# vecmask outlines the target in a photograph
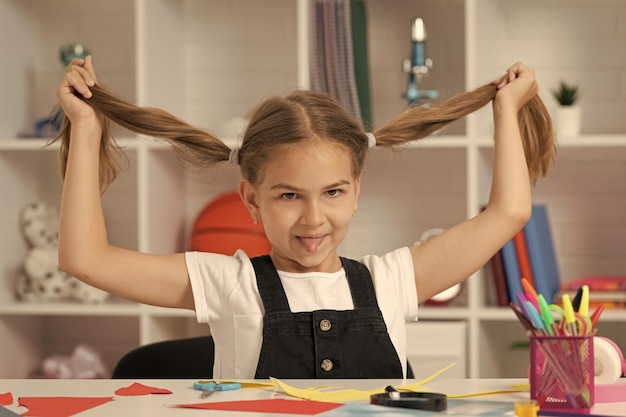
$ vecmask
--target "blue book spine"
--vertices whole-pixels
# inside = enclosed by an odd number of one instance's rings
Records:
[[[543,295],[548,302],[556,302],[555,298],[560,286],[560,277],[548,218],[547,209],[544,205],[534,205],[531,217],[524,229],[528,248],[528,252],[534,280],[534,285],[537,292]]]
[[[513,301],[517,300],[516,293],[523,291],[521,283],[521,275],[519,265],[513,240],[509,240],[502,248],[501,251],[503,264],[507,286],[507,290],[509,295],[509,300]]]

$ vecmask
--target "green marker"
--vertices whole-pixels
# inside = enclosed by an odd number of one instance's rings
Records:
[[[537,299],[541,317],[547,331],[550,336],[554,336],[557,333],[555,328],[556,326],[549,307],[546,301],[544,296],[539,293]]]

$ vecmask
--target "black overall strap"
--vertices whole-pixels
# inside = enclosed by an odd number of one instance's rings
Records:
[[[254,268],[257,279],[257,285],[266,313],[289,312],[290,310],[289,304],[279,276],[269,255],[265,255],[250,259]],[[258,277],[264,277],[261,282]],[[265,301],[272,300],[271,303]]]
[[[369,271],[365,265],[355,260],[341,257],[341,261],[346,274],[352,297],[354,306],[354,309],[359,309],[371,307],[375,307],[378,308],[374,285]]]

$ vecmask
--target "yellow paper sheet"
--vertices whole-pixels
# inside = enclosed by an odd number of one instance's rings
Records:
[[[371,395],[385,392],[385,386],[370,390],[345,389],[332,391],[321,391],[330,387],[313,387],[305,389],[298,388],[291,386],[280,380],[275,378],[270,378],[273,384],[279,387],[288,395],[296,398],[326,402],[343,402],[363,400],[369,400]],[[484,391],[471,393],[459,394],[445,394],[450,398],[461,398],[519,392],[529,392],[529,384],[515,384],[511,389],[503,390]],[[410,384],[395,386],[398,391],[422,392],[430,392],[430,390],[423,385],[431,381],[454,365],[454,363],[438,371],[421,381]]]

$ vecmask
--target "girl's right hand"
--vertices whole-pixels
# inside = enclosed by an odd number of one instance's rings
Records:
[[[92,61],[92,56],[88,56],[84,59],[74,58],[67,67],[65,75],[57,89],[56,95],[59,103],[66,115],[74,126],[84,122],[89,123],[95,120],[100,121],[100,118],[94,109],[78,97],[77,94],[82,95],[86,100],[93,96],[90,88],[97,84],[97,80]]]

